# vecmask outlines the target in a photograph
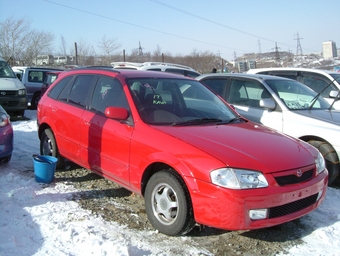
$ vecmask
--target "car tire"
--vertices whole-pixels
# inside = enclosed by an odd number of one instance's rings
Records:
[[[10,160],[12,155],[7,156],[2,158],[0,158],[0,165],[7,164]]]
[[[41,93],[40,92],[36,92],[33,96],[31,103],[31,108],[32,110],[36,110],[38,105],[38,103],[41,97]]]
[[[163,170],[156,173],[151,177],[147,184],[145,192],[145,205],[148,218],[153,227],[162,233],[170,236],[183,235],[191,231],[195,224],[190,196],[188,191],[184,182],[174,170],[170,169],[166,170]]]
[[[335,151],[331,145],[326,142],[313,140],[311,140],[307,142],[312,145],[319,150],[324,157],[325,161],[326,167],[329,173],[329,176],[328,185],[331,185],[339,175],[339,160],[337,155]]]
[[[55,138],[53,132],[49,129],[45,129],[42,133],[40,141],[40,154],[42,155],[46,155],[56,157],[58,160],[56,167],[59,168],[61,168],[62,167],[64,162],[64,158],[60,155]]]

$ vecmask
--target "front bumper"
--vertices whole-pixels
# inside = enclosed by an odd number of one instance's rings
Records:
[[[195,219],[197,223],[217,228],[228,230],[247,230],[263,228],[277,225],[302,217],[320,206],[324,199],[326,194],[328,182],[328,172],[326,170],[309,181],[290,186],[271,186],[261,189],[233,190],[224,188],[205,182],[191,179],[187,179],[187,184],[197,186],[191,194],[192,202],[194,210]],[[250,210],[268,209],[268,214],[265,219],[253,220],[250,217]]]

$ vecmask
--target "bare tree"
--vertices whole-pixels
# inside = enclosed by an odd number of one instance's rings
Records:
[[[95,55],[92,47],[83,39],[79,39],[77,42],[77,49],[78,65],[95,65],[94,55]],[[71,47],[70,50],[71,55],[76,56],[75,48]]]
[[[23,18],[16,21],[12,16],[0,24],[0,52],[3,57],[7,59],[11,57],[17,60],[21,60],[22,59],[26,49],[26,46],[29,40],[30,26],[31,22],[27,19]]]
[[[102,51],[103,57],[103,61],[106,63],[110,63],[112,60],[112,58],[116,50],[118,50],[121,46],[120,44],[116,42],[117,40],[117,38],[107,38],[106,35],[104,35],[101,40],[102,41],[98,42],[98,46]]]
[[[53,42],[54,37],[52,33],[40,31],[30,29],[31,21],[25,18],[22,18],[17,20],[12,17],[10,17],[0,24],[0,53],[3,57],[8,58],[12,57],[13,59],[22,64],[31,64],[34,58],[39,54],[49,51],[51,46]]]
[[[67,55],[66,48],[66,42],[63,36],[61,36],[60,40],[61,38],[61,43],[60,48],[61,52],[65,57]]]

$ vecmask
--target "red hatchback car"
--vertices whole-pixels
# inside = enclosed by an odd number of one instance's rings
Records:
[[[240,116],[223,100],[197,81],[185,77],[162,72],[123,70],[93,67],[62,72],[40,100],[37,112],[41,154],[58,157],[60,166],[67,159],[104,177],[109,179],[134,192],[144,196],[147,215],[154,228],[167,235],[179,235],[188,233],[196,224],[205,225],[228,230],[246,230],[262,228],[280,224],[303,216],[319,207],[326,195],[328,174],[323,157],[313,146],[250,121]]]

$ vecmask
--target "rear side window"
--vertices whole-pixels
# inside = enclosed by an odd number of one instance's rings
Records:
[[[49,93],[48,96],[54,99],[57,99],[61,93],[64,89],[66,85],[70,82],[73,77],[74,76],[69,76],[63,79],[54,86],[53,87]],[[67,101],[67,96],[66,99]]]
[[[184,75],[184,71],[179,69],[177,69],[167,68],[165,71],[165,72],[179,74],[180,75]]]
[[[86,100],[90,89],[95,77],[95,75],[79,75],[75,80],[70,92],[68,102],[76,104],[76,105],[85,106]]]
[[[334,90],[338,90],[336,86],[327,78],[321,75],[312,73],[304,72],[302,78],[303,76],[303,81],[300,81],[312,89],[316,92],[319,93],[321,92],[321,96],[325,98],[329,98],[329,95],[330,91]]]
[[[44,72],[42,71],[29,71],[28,78],[28,82],[32,82],[41,83],[44,81]]]

